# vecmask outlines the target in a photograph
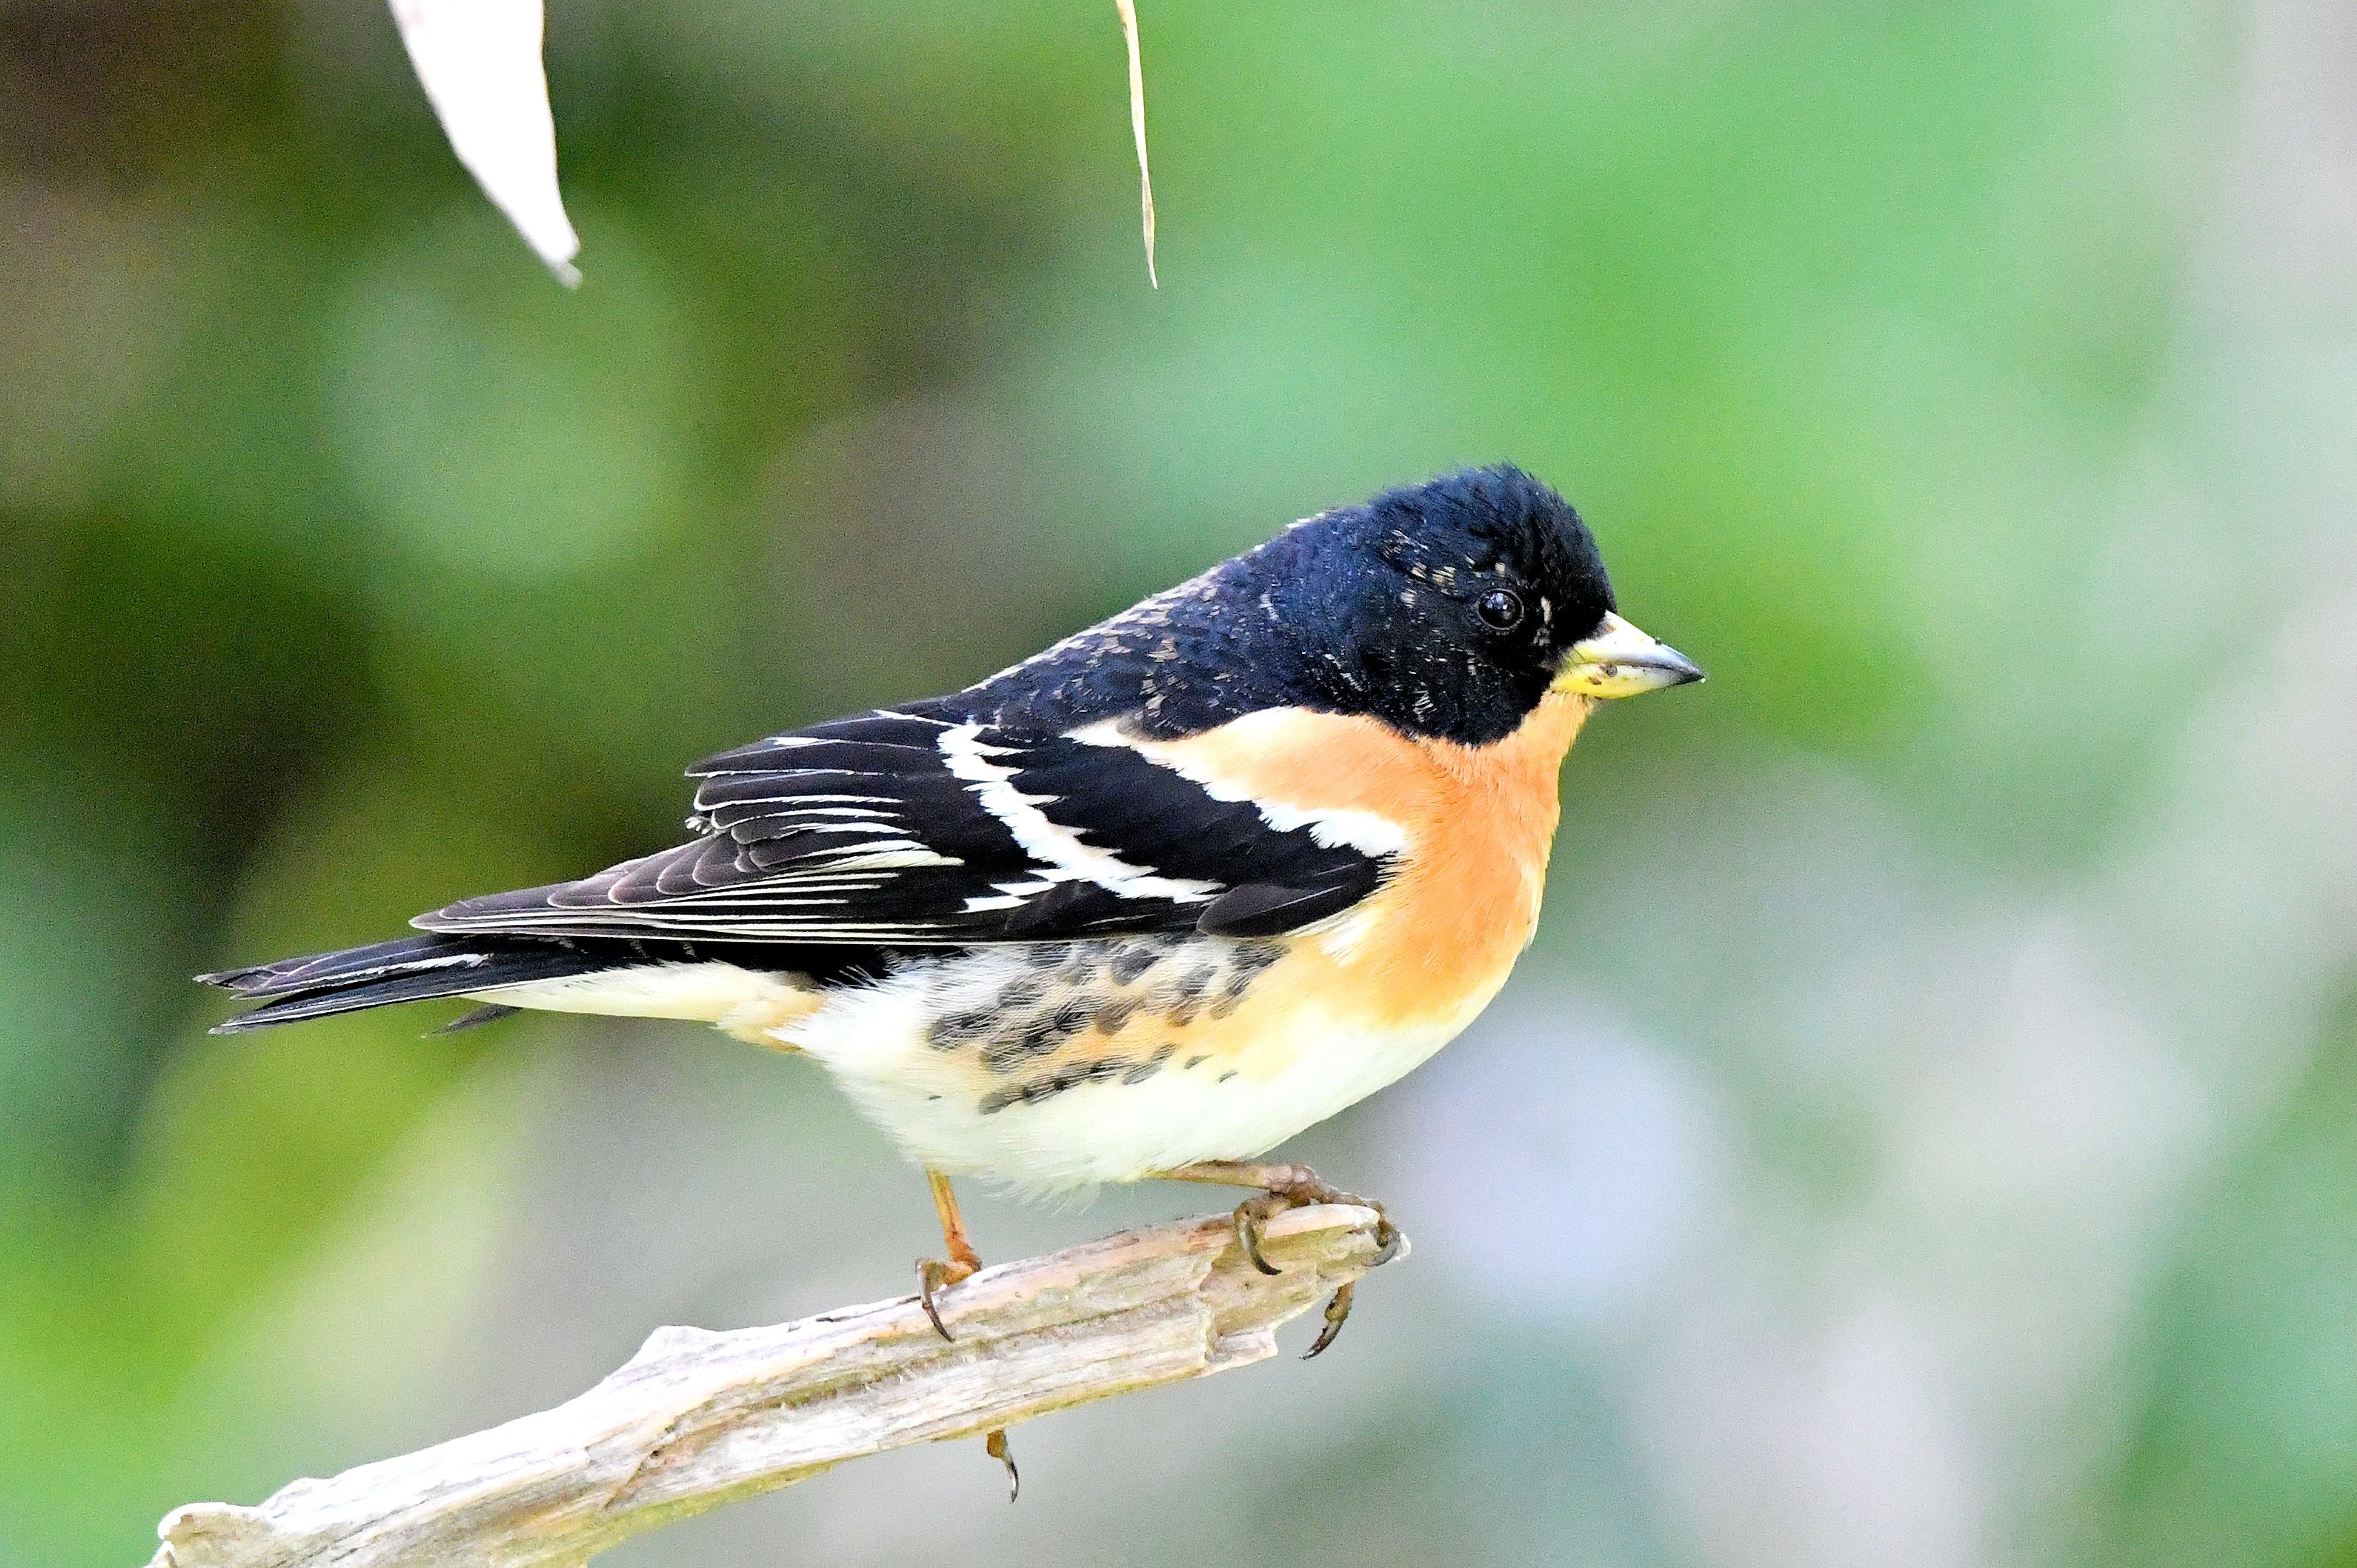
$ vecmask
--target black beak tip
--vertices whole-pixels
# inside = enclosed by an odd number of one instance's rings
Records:
[[[1664,688],[1700,683],[1706,679],[1705,671],[1691,660],[1673,650],[1664,650],[1660,657],[1649,662],[1663,673],[1662,684]]]

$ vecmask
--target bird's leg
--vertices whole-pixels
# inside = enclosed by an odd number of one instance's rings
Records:
[[[1381,1203],[1336,1188],[1307,1166],[1295,1164],[1232,1161],[1202,1161],[1157,1174],[1160,1179],[1257,1188],[1261,1191],[1236,1207],[1232,1219],[1240,1247],[1255,1269],[1271,1276],[1282,1272],[1266,1261],[1261,1247],[1261,1229],[1271,1216],[1290,1208],[1323,1203],[1353,1205],[1372,1209],[1378,1217],[1376,1267],[1388,1261],[1396,1253],[1402,1237]],[[1354,1283],[1347,1283],[1339,1287],[1324,1311],[1324,1326],[1304,1359],[1315,1358],[1331,1344],[1350,1314],[1354,1297]]]
[[[944,1340],[954,1339],[940,1314],[934,1299],[937,1290],[963,1281],[980,1269],[982,1263],[968,1237],[949,1176],[929,1168],[926,1173],[949,1256],[948,1262],[921,1258],[917,1264],[920,1305],[934,1327]]]
[[[966,1230],[949,1176],[929,1168],[926,1173],[950,1260],[920,1260],[917,1266],[920,1283],[919,1301],[930,1322],[944,1340],[954,1340],[933,1299],[937,1290],[969,1278],[983,1266]],[[994,1429],[985,1435],[985,1452],[1003,1465],[1007,1475],[1010,1502],[1019,1495],[1019,1475],[1004,1429]]]

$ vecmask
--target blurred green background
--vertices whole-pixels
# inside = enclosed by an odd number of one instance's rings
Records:
[[[1115,18],[1097,0],[554,0],[548,65],[586,284],[560,290],[463,177],[370,0],[0,0],[0,1566],[140,1563],[167,1507],[269,1489],[550,1403],[618,1364],[657,1323],[759,1323],[899,1292],[933,1236],[922,1187],[809,1069],[679,1026],[537,1018],[437,1040],[429,1007],[224,1040],[192,971],[377,937],[447,898],[577,872],[670,841],[692,758],[791,724],[961,684],[1316,509],[1461,462],[1513,457],[1566,489],[1595,523],[1631,615],[1709,667],[1709,686],[1607,714],[1575,753],[1547,918],[1510,991],[1465,1042],[1297,1150],[1395,1206],[1418,1251],[1372,1285],[1334,1354],[1062,1415],[1019,1430],[1020,1506],[973,1444],[893,1455],[630,1544],[614,1563],[1945,1564],[2357,1564],[2357,12],[2332,3],[1348,0],[1145,6],[1164,286],[1146,289]],[[1168,1187],[1056,1211],[975,1201],[985,1254],[1006,1257],[1204,1204]]]

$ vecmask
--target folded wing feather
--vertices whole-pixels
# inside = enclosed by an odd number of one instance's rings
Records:
[[[1020,735],[952,713],[884,711],[771,738],[698,763],[694,840],[576,881],[461,901],[414,922],[435,932],[901,946],[953,946],[1196,928],[1240,935],[1270,935],[1337,914],[1373,890],[1385,875],[1386,858],[1347,844],[1322,843],[1308,828],[1275,826],[1249,801],[1226,800],[1119,740],[1117,727],[1095,725],[1087,736]]]

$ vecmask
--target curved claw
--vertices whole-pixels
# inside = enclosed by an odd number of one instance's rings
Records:
[[[933,1260],[920,1260],[917,1264],[920,1289],[918,1294],[920,1305],[933,1327],[945,1342],[954,1342],[954,1336],[946,1325],[935,1303],[935,1292],[941,1285],[955,1283],[950,1273],[950,1267]]]
[[[1305,1360],[1317,1358],[1334,1342],[1351,1312],[1354,1296],[1354,1283],[1346,1283],[1339,1286],[1323,1311],[1324,1325],[1312,1345],[1300,1359]]]
[[[1010,1505],[1018,1499],[1020,1486],[1020,1478],[1004,1428],[989,1432],[985,1439],[985,1451],[991,1456],[1000,1461],[1005,1467],[1008,1481]]]
[[[1369,1267],[1379,1267],[1393,1260],[1398,1253],[1404,1236],[1395,1225],[1378,1209],[1378,1224],[1373,1235],[1379,1249]]]
[[[1252,1264],[1263,1274],[1272,1276],[1279,1275],[1283,1272],[1267,1262],[1260,1247],[1258,1215],[1255,1204],[1252,1199],[1237,1206],[1232,1216],[1232,1223],[1240,1246]]]
[[[1356,1286],[1354,1281],[1340,1284],[1323,1311],[1324,1326],[1301,1359],[1312,1359],[1329,1348],[1338,1337],[1352,1308]],[[1368,1267],[1380,1267],[1396,1256],[1405,1237],[1378,1206],[1374,1206],[1379,1219],[1373,1235],[1379,1250]]]

